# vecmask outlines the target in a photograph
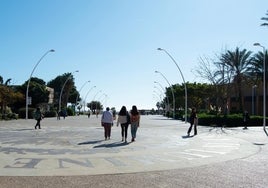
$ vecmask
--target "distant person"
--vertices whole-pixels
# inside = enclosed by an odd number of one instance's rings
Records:
[[[106,111],[103,112],[101,120],[101,124],[104,128],[104,134],[105,140],[110,139],[111,135],[111,127],[113,124],[113,116],[111,112],[110,113],[110,108],[108,107],[107,106]]]
[[[189,137],[191,132],[193,125],[194,127],[194,135],[197,135],[197,125],[198,121],[197,117],[196,108],[192,108],[192,111],[190,115],[190,126],[188,130],[187,134]]]
[[[39,129],[41,129],[41,124],[40,123],[43,117],[41,111],[39,107],[37,108],[36,109],[36,110],[34,114],[34,117],[37,122],[36,123],[35,128],[36,130],[38,126]]]
[[[65,108],[62,112],[62,113],[64,120],[67,115],[67,112]]]
[[[57,120],[60,120],[61,113],[60,109],[57,114]]]
[[[88,118],[90,118],[91,113],[89,109],[88,114]]]
[[[140,125],[140,114],[136,106],[134,105],[133,104],[132,109],[130,113],[130,117],[131,127],[132,140],[131,140],[132,142],[135,141],[136,138],[136,134],[137,130]]]
[[[116,120],[116,110],[114,110],[112,111],[113,117],[113,119]]]
[[[121,131],[122,139],[122,143],[123,141],[127,142],[127,137],[128,127],[130,123],[130,115],[129,115],[125,106],[122,106],[122,107],[118,114],[117,125],[117,127],[120,123],[121,127]]]
[[[244,128],[242,129],[247,129],[248,123],[250,119],[250,117],[248,111],[245,111],[243,114],[243,122]]]

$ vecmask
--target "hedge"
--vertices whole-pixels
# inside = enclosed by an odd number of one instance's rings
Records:
[[[198,125],[211,126],[216,126],[233,127],[237,127],[244,126],[243,117],[243,115],[241,114],[234,114],[223,116],[225,115],[212,115],[202,114],[198,114]],[[261,116],[252,116],[247,124],[247,126],[262,126],[263,124],[263,117]]]

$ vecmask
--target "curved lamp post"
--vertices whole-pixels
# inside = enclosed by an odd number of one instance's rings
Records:
[[[254,43],[254,46],[259,46],[263,48],[263,52],[264,56],[263,61],[263,129],[266,135],[268,136],[268,134],[266,130],[266,61],[265,63],[266,50],[264,46],[263,46],[259,43]]]
[[[185,89],[185,123],[187,123],[187,88],[185,80],[181,70],[174,58],[164,49],[160,48],[157,48],[157,50],[163,51],[170,57],[177,67],[183,80]]]
[[[75,106],[76,108],[77,104],[78,96],[83,88],[87,83],[90,83],[90,81],[86,81],[81,87],[79,91],[78,92],[76,99]]]
[[[86,102],[87,98],[87,97],[91,90],[97,87],[95,86],[94,86],[90,88],[86,94],[85,99]]]
[[[80,71],[77,70],[72,73],[70,75],[66,80],[63,85],[60,93],[59,102],[59,107],[58,111],[61,111],[61,99],[63,91],[64,88],[67,82],[71,77],[73,73],[78,72]]]
[[[107,94],[103,93],[99,98],[98,101],[99,99],[101,105],[102,103],[104,108],[105,108],[104,102],[105,98],[106,100]],[[102,98],[104,96],[103,100]],[[102,100],[101,100],[101,99],[102,99]]]
[[[175,100],[173,88],[167,79],[161,72],[157,71],[154,72],[157,73],[161,74],[164,79],[166,80],[169,85],[170,86],[173,98],[173,117],[175,120]]]
[[[158,84],[161,88],[162,88],[163,92],[167,92],[166,91],[163,87],[159,82],[154,81],[154,83]],[[169,100],[167,96],[166,98],[168,107],[170,106]]]
[[[29,87],[30,81],[34,71],[43,58],[49,53],[52,52],[56,52],[54,51],[56,50],[52,49],[48,51],[39,59],[39,60],[34,67],[30,75],[30,77],[28,81],[26,92],[26,111],[25,118],[27,121],[28,117],[28,108],[29,98],[28,100],[29,96],[28,98]]]
[[[103,91],[101,90],[99,90],[94,96],[91,103],[91,110],[92,108],[92,103],[95,99],[96,96],[101,92]]]

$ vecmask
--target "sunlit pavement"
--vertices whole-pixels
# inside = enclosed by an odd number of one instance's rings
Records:
[[[0,121],[0,176],[72,176],[87,175],[118,174],[165,171],[170,170],[203,168],[202,167],[208,165],[215,165],[230,161],[251,159],[262,150],[266,152],[268,140],[260,127],[252,128],[245,130],[241,128],[218,128],[198,126],[198,135],[187,137],[186,134],[189,124],[178,120],[168,119],[162,116],[142,116],[140,126],[137,133],[137,138],[135,142],[130,142],[131,138],[130,129],[129,130],[127,143],[121,142],[121,128],[114,125],[112,128],[111,140],[104,141],[103,130],[100,124],[100,117],[92,116],[89,118],[86,116],[77,116],[59,120],[55,118],[45,118],[41,123],[41,129],[34,130],[35,120],[22,120]],[[256,157],[253,161],[257,161]]]

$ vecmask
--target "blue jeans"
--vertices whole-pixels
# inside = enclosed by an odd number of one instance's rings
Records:
[[[134,138],[136,138],[136,134],[138,127],[138,123],[132,123],[131,126],[131,130],[132,138],[136,139]]]

